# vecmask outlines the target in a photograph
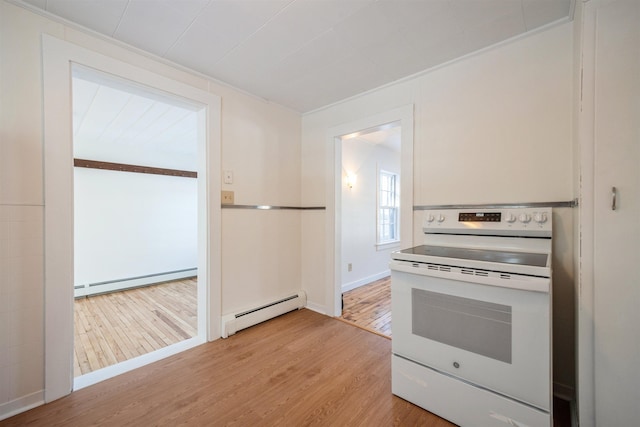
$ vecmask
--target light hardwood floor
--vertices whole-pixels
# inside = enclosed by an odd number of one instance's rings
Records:
[[[227,339],[220,339],[72,393],[68,396],[0,422],[0,426],[167,426],[182,425],[205,426],[251,425],[258,426],[399,426],[454,427],[454,425],[391,394],[391,340],[303,308],[240,332]],[[571,427],[568,404],[564,401],[561,417],[554,416],[554,427]]]
[[[197,335],[197,278],[190,278],[156,285],[78,299],[74,303],[75,332],[74,359],[74,375],[79,376],[159,349]]]
[[[344,305],[341,318],[365,329],[373,331],[389,337],[392,337],[391,323],[392,325],[391,300],[391,280],[389,276],[366,285],[361,286],[343,294],[343,299]]]
[[[228,338],[207,343],[174,356],[75,392],[68,396],[1,422],[0,426],[82,426],[93,425],[116,426],[167,426],[180,425],[209,426],[309,426],[404,426],[453,427],[450,423],[391,394],[391,340],[303,308],[240,332]]]

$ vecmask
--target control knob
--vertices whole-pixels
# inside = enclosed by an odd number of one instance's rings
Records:
[[[521,215],[520,213],[519,219],[522,223],[526,223],[530,222],[531,218],[529,214],[523,213]]]
[[[540,224],[542,224],[546,222],[547,220],[547,214],[543,212],[539,212],[534,214],[534,221]]]
[[[440,222],[443,222],[445,220],[445,216],[443,214],[439,214],[437,219],[439,223]]]
[[[505,221],[509,223],[512,223],[516,221],[516,217],[513,213],[509,212],[505,214]]]
[[[432,214],[427,214],[426,219],[426,220],[428,223],[432,223],[435,219],[434,215]]]

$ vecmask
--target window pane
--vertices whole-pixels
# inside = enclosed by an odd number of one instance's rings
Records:
[[[378,200],[378,212],[377,237],[378,243],[393,241],[398,239],[398,216],[399,206],[398,208],[399,199],[397,191],[398,176],[395,174],[384,171],[380,171],[378,182],[379,189]]]

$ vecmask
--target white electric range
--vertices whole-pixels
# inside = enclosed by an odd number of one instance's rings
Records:
[[[473,209],[424,211],[424,245],[392,253],[391,272],[393,325],[392,392],[399,396],[461,426],[516,426],[527,427],[550,426],[552,422],[551,291],[552,208],[514,208],[510,209]]]

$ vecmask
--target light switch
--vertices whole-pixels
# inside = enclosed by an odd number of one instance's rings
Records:
[[[229,170],[225,170],[223,173],[224,178],[223,179],[223,180],[225,184],[233,184],[233,171]]]

